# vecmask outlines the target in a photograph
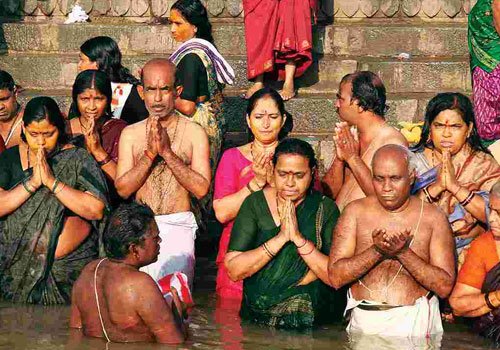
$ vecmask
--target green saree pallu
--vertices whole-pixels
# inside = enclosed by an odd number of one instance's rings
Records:
[[[292,328],[296,329],[309,328],[332,320],[334,309],[334,290],[318,279],[306,285],[298,285],[310,270],[297,251],[296,246],[291,242],[287,242],[273,259],[258,272],[244,280],[243,298],[241,310],[242,319],[259,324],[280,328]],[[259,191],[246,198],[239,212],[232,230],[229,251],[248,251],[257,248],[265,242],[277,235],[280,229],[275,224],[265,198],[263,191]],[[331,247],[333,230],[340,212],[332,199],[324,197],[319,192],[313,192],[305,197],[305,200],[295,208],[300,232],[307,239],[313,242],[323,254],[328,255]]]
[[[490,74],[500,62],[500,37],[495,28],[493,19],[492,0],[479,0],[468,15],[468,42],[471,59],[471,71],[476,67],[480,67]]]
[[[63,206],[55,196],[45,187],[41,187],[23,204],[14,212],[2,218],[0,222],[0,297],[5,300],[48,305],[66,303],[70,302],[71,288],[85,265],[92,260],[98,257],[105,220],[91,222],[92,226],[91,233],[74,251],[56,261],[54,253],[67,216],[76,216]],[[94,159],[83,149],[75,147],[69,149],[57,151],[47,160],[55,177],[68,186],[89,193],[107,203],[107,188],[105,178]],[[12,188],[32,175],[32,168],[23,172],[24,177],[15,183]],[[0,156],[0,171],[11,165],[4,163],[5,158]]]

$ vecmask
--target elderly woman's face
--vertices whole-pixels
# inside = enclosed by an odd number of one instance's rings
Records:
[[[274,171],[274,177],[276,190],[279,196],[283,199],[289,199],[295,202],[304,198],[311,183],[312,179],[312,172],[309,166],[309,162],[307,158],[301,155],[293,154],[281,154],[278,159]]]
[[[430,127],[430,137],[436,150],[441,153],[445,150],[449,150],[452,155],[458,153],[466,143],[468,137],[472,129],[472,123],[470,126],[466,124],[459,113],[454,110],[444,110],[436,116]]]
[[[100,119],[105,113],[108,103],[106,96],[97,90],[89,88],[85,90],[77,96],[77,106],[81,116],[83,119],[87,119],[90,123],[91,118],[96,121]]]
[[[255,106],[249,116],[247,116],[247,124],[256,140],[264,144],[274,143],[278,138],[279,133],[286,119],[281,114],[275,101],[269,97],[264,97],[256,102]]]
[[[37,152],[39,148],[43,148],[48,154],[56,148],[59,135],[59,131],[56,126],[51,124],[47,119],[45,119],[38,122],[34,121],[27,125],[23,125],[23,130],[25,135],[27,143],[31,151]]]

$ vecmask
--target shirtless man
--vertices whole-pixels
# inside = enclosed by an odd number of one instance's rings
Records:
[[[17,88],[11,75],[7,71],[0,70],[0,134],[5,144],[6,148],[10,148],[19,144],[21,140],[20,133],[21,135],[21,130],[22,116],[21,107],[17,100]]]
[[[354,333],[377,334],[385,336],[418,337],[442,332],[442,327],[437,296],[445,298],[450,294],[455,278],[454,243],[446,216],[436,207],[410,195],[410,189],[415,175],[410,163],[408,151],[401,145],[385,145],[376,152],[373,159],[373,187],[376,194],[352,202],[346,207],[337,224],[329,260],[329,278],[335,289],[351,283],[346,311],[352,312],[347,330]]]
[[[148,207],[135,203],[121,205],[112,215],[103,238],[107,258],[93,261],[85,267],[73,287],[70,323],[70,328],[82,328],[85,335],[103,338],[109,341],[120,342],[155,341],[162,343],[182,343],[186,334],[184,324],[179,316],[182,312],[181,304],[175,291],[172,293],[175,301],[170,308],[153,279],[145,273],[137,270],[141,267],[156,261],[159,252],[161,239],[152,211]]]
[[[165,59],[153,59],[146,64],[142,71],[142,85],[137,88],[150,114],[147,119],[127,127],[122,132],[119,145],[119,155],[115,185],[118,193],[122,198],[127,198],[135,194],[136,201],[147,205],[154,211],[162,240],[158,261],[143,269],[157,281],[168,274],[178,271],[185,273],[192,285],[195,264],[194,249],[194,242],[197,225],[190,205],[190,193],[200,200],[207,194],[211,178],[208,137],[201,126],[177,114],[174,109],[175,100],[180,94],[183,88],[174,86],[175,80],[175,65]]]
[[[336,151],[336,156],[330,168],[323,178],[323,185],[325,193],[336,199],[337,204],[341,212],[351,201],[373,194],[374,190],[371,181],[371,163],[375,151],[382,146],[388,144],[398,144],[407,146],[407,141],[399,131],[387,124],[384,116],[387,108],[386,103],[386,90],[380,78],[372,72],[363,71],[345,75],[340,84],[340,90],[337,96],[336,107],[340,118],[343,122],[336,124],[334,139]]]

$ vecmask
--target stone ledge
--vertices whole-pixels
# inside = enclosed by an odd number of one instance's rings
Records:
[[[3,0],[0,4],[0,16],[25,16],[58,17],[65,16],[70,12],[73,5],[78,2],[85,11],[93,17],[105,16],[112,17],[128,17],[136,19],[167,16],[171,6],[176,0],[112,0],[108,1],[96,0],[26,0],[22,2],[18,0]],[[465,17],[477,0],[345,0],[334,0],[334,12],[336,17],[345,18],[400,17],[420,17],[428,19],[441,18],[461,18]],[[209,14],[214,17],[242,17],[243,13],[242,0],[205,0]]]
[[[365,58],[361,61],[326,57],[314,63],[304,76],[297,80],[297,85],[300,93],[308,93],[315,94],[336,92],[340,80],[344,75],[357,69],[370,70],[380,74],[389,91],[396,93],[430,93],[444,91],[469,91],[471,87],[468,60],[457,60],[453,61],[436,59],[414,60],[402,62],[394,60],[369,60]],[[77,71],[77,55],[33,54],[21,54],[0,55],[0,67],[10,72],[18,82],[26,88],[37,89],[69,88],[73,84]],[[246,62],[244,58],[231,57],[227,59],[236,72],[235,84],[231,90],[242,91],[250,85],[246,78]],[[136,56],[125,56],[123,62],[134,73],[148,60],[154,56],[151,55],[140,55]]]
[[[466,25],[429,25],[422,22],[403,25],[393,25],[386,23],[375,25],[367,23],[351,24],[336,24],[332,26],[318,26],[314,32],[314,47],[316,53],[346,56],[392,57],[402,52],[406,52],[414,56],[468,56]],[[0,45],[13,52],[37,52],[76,53],[83,42],[92,37],[103,35],[113,37],[118,43],[124,55],[150,54],[167,54],[173,52],[177,45],[171,38],[169,26],[163,25],[131,24],[77,24],[71,25],[44,23],[6,23],[1,26],[3,30],[3,39],[0,35]],[[214,27],[214,36],[218,47],[222,54],[227,55],[246,56],[243,24],[239,23],[216,23]]]

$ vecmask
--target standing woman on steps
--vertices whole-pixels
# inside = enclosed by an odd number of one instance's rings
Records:
[[[316,0],[243,0],[247,62],[247,78],[255,82],[244,95],[247,99],[256,91],[263,87],[265,79],[276,80],[284,80],[284,84],[280,94],[285,101],[295,97],[295,91],[294,78],[301,77],[312,63],[312,23],[315,19]]]
[[[173,39],[181,44],[175,52],[170,56],[170,60],[177,66],[176,79],[182,88],[180,95],[175,101],[175,107],[177,111],[203,127],[208,137],[210,149],[210,164],[213,178],[219,158],[222,145],[225,125],[222,108],[223,98],[222,90],[225,84],[233,84],[234,72],[232,68],[220,54],[214,45],[211,28],[206,9],[199,0],[179,0],[171,6],[170,15],[171,31]],[[207,219],[211,211],[213,186],[210,186],[209,193],[201,200],[192,200],[192,206],[201,232],[207,232]]]
[[[251,142],[239,147],[232,148],[225,151],[218,166],[215,178],[214,209],[217,218],[224,226],[219,245],[219,252],[216,260],[218,267],[216,290],[219,304],[228,305],[231,301],[240,307],[244,283],[231,281],[224,265],[224,259],[230,240],[230,236],[234,221],[243,201],[252,193],[260,190],[270,184],[273,170],[272,161],[274,151],[280,140],[286,137],[293,127],[292,116],[285,111],[284,103],[280,95],[273,89],[267,87],[258,91],[250,98],[247,108],[246,119]]]
[[[91,69],[99,70],[105,73],[110,81],[113,95],[111,106],[111,110],[113,114],[113,118],[124,120],[128,124],[132,124],[138,122],[147,118],[148,114],[144,102],[140,97],[137,91],[137,87],[141,82],[132,75],[128,69],[123,66],[121,62],[122,56],[118,45],[112,38],[105,36],[98,36],[88,40],[81,45],[78,66],[78,72]],[[70,119],[76,116],[70,114]]]
[[[180,97],[176,99],[175,106],[177,111],[193,120],[204,128],[209,138],[211,166],[214,173],[219,157],[225,124],[222,108],[223,99],[222,90],[225,84],[233,84],[234,72],[232,68],[220,54],[214,45],[211,28],[206,9],[199,0],[179,0],[171,6],[170,15],[171,31],[173,39],[181,44],[177,50],[170,56],[170,60],[177,66],[176,77],[183,88]]]

